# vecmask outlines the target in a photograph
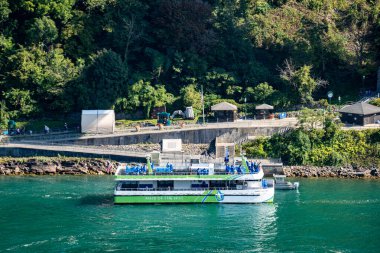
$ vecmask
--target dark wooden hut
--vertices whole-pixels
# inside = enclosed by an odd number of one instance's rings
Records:
[[[380,120],[380,107],[375,106],[364,102],[354,104],[345,106],[338,111],[341,115],[341,121],[344,123],[359,125],[363,125],[372,124]]]

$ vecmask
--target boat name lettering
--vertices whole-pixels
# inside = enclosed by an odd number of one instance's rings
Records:
[[[166,200],[175,201],[183,199],[183,197],[181,196],[146,196],[145,199],[148,200],[158,201],[161,200]]]

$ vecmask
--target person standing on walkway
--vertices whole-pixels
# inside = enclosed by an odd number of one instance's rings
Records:
[[[50,129],[49,128],[46,124],[44,127],[45,134],[48,134]]]

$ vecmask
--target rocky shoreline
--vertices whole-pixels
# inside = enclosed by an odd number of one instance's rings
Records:
[[[324,167],[310,166],[284,166],[283,169],[284,174],[288,177],[293,177],[316,178],[374,178],[380,178],[380,168],[370,168],[372,169],[364,168],[342,167],[322,166]]]
[[[77,158],[47,158],[34,158],[14,159],[12,158],[0,160],[0,175],[108,175],[114,174],[118,165],[118,162],[101,159]],[[380,168],[375,168],[370,169],[366,168],[340,167],[332,167],[326,166],[322,167],[312,166],[284,166],[283,169],[284,174],[288,177],[321,178],[376,178],[380,179]]]
[[[59,160],[53,159],[49,160],[29,159],[20,160],[16,159],[12,159],[6,161],[0,162],[0,175],[99,175],[114,174],[117,167],[117,163],[113,161],[109,161],[100,159],[66,159]]]

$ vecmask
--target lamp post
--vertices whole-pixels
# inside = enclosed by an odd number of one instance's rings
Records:
[[[202,111],[203,125],[205,125],[205,118],[204,103],[204,96],[203,89],[203,85],[201,85],[201,97],[202,107]]]
[[[331,104],[331,99],[333,96],[333,92],[331,91],[330,90],[327,94],[329,100],[329,104]]]
[[[247,116],[247,109],[246,105],[247,99],[245,96],[244,101],[245,105],[244,103],[245,115],[245,121],[247,119],[246,114]]]
[[[364,91],[365,89],[365,75],[363,75],[362,78],[362,85]]]

